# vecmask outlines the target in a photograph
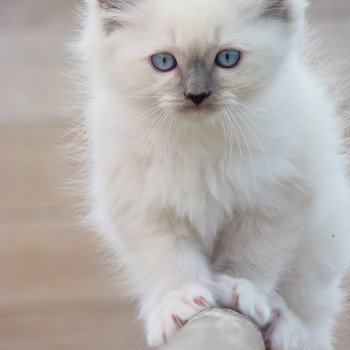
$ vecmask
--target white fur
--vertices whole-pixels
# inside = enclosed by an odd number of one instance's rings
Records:
[[[332,326],[341,301],[340,281],[349,263],[350,217],[350,191],[346,176],[340,128],[336,116],[336,109],[326,91],[303,60],[300,44],[304,26],[303,15],[305,4],[302,0],[288,1],[291,16],[288,22],[262,16],[267,0],[145,0],[136,5],[111,14],[123,25],[106,34],[101,13],[95,0],[91,0],[82,43],[92,94],[86,117],[91,143],[91,173],[92,215],[99,230],[111,244],[125,269],[130,288],[129,294],[140,300],[140,316],[145,322],[149,346],[157,346],[175,332],[178,318],[185,322],[201,309],[214,305],[234,307],[253,318],[262,326],[275,319],[266,334],[273,350],[332,350]],[[158,73],[152,67],[147,57],[159,51],[173,52],[181,65],[192,51],[213,55],[229,45],[244,50],[242,62],[236,69],[215,71],[220,84],[216,102],[223,107],[214,112],[204,110],[180,113],[182,91],[177,91],[178,72]]]

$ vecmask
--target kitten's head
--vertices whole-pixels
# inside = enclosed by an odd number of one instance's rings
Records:
[[[99,63],[99,70],[111,89],[140,104],[156,105],[166,111],[174,111],[185,116],[196,115],[211,115],[216,111],[221,110],[267,84],[273,78],[285,59],[294,48],[295,37],[302,27],[305,4],[305,0],[122,0],[88,0],[91,5],[89,28],[96,45],[96,58]]]

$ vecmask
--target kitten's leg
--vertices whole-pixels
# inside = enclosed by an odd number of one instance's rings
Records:
[[[248,316],[264,328],[269,322],[269,317],[274,320],[272,326],[268,328],[267,339],[271,344],[271,350],[331,350],[331,332],[334,316],[340,300],[336,278],[341,274],[332,269],[336,260],[326,261],[326,254],[321,254],[311,247],[314,239],[310,238],[310,251],[304,238],[303,248],[306,254],[303,258],[299,250],[299,237],[293,223],[277,220],[269,225],[267,220],[262,221],[257,218],[246,216],[235,233],[229,228],[222,234],[215,261],[216,268],[222,268],[234,277],[221,276],[216,284],[217,302],[221,305],[233,308]],[[274,297],[277,285],[284,299]],[[331,250],[329,243],[326,239],[327,249]],[[292,270],[296,265],[300,271]],[[332,257],[336,254],[328,253]],[[321,239],[319,234],[318,245]],[[339,266],[339,272],[343,267]],[[337,248],[333,248],[335,253]],[[247,279],[239,278],[243,276]]]
[[[341,310],[342,294],[340,289],[341,279],[348,266],[348,257],[350,224],[348,218],[349,208],[346,202],[338,201],[342,194],[334,193],[334,200],[329,200],[324,203],[332,203],[332,207],[318,203],[318,208],[323,208],[322,211],[311,212],[310,216],[311,220],[305,223],[305,231],[302,236],[303,240],[293,259],[281,277],[278,287],[279,296],[270,301],[275,304],[274,308],[278,310],[279,316],[272,325],[268,333],[272,350],[332,350],[333,330],[336,314]]]
[[[211,273],[205,258],[198,247],[190,228],[180,221],[173,218],[169,219],[163,214],[153,218],[148,217],[144,221],[141,215],[124,226],[123,233],[120,238],[123,244],[123,257],[129,276],[129,280],[135,294],[140,300],[140,316],[145,323],[148,345],[152,347],[158,346],[172,336],[174,332],[196,314],[205,309],[215,305],[214,299],[209,289],[211,284]]]
[[[287,234],[290,232],[289,223],[277,219],[272,225],[268,221],[256,216],[245,215],[238,224],[229,225],[221,232],[214,260],[214,267],[225,274],[218,274],[213,289],[219,305],[234,309],[251,318],[263,328],[270,321],[272,314],[269,302],[277,284],[281,273],[290,259],[291,254],[298,241],[298,236]]]

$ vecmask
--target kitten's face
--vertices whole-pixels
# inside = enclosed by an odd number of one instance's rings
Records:
[[[114,87],[137,103],[157,106],[167,112],[174,112],[186,116],[211,115],[237,103],[246,96],[267,85],[290,51],[292,44],[292,35],[296,29],[296,9],[289,4],[289,0],[217,0],[139,0],[135,5],[123,10],[105,26],[111,31],[107,37],[109,52],[104,68]],[[117,20],[120,25],[113,28]]]

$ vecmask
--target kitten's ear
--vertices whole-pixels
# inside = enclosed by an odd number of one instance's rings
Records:
[[[289,0],[267,0],[267,7],[265,8],[264,15],[265,17],[282,19],[287,21],[289,19],[290,11]]]
[[[286,22],[293,20],[303,14],[307,4],[307,0],[265,0],[267,3],[264,11],[263,12],[264,17],[271,18],[279,19]]]
[[[118,28],[123,26],[122,16],[128,9],[136,4],[137,0],[94,0],[97,1],[98,6],[101,11],[101,14],[104,26],[106,32],[109,33]]]
[[[101,8],[106,10],[121,9],[123,5],[124,3],[125,5],[125,1],[119,0],[97,0]]]

